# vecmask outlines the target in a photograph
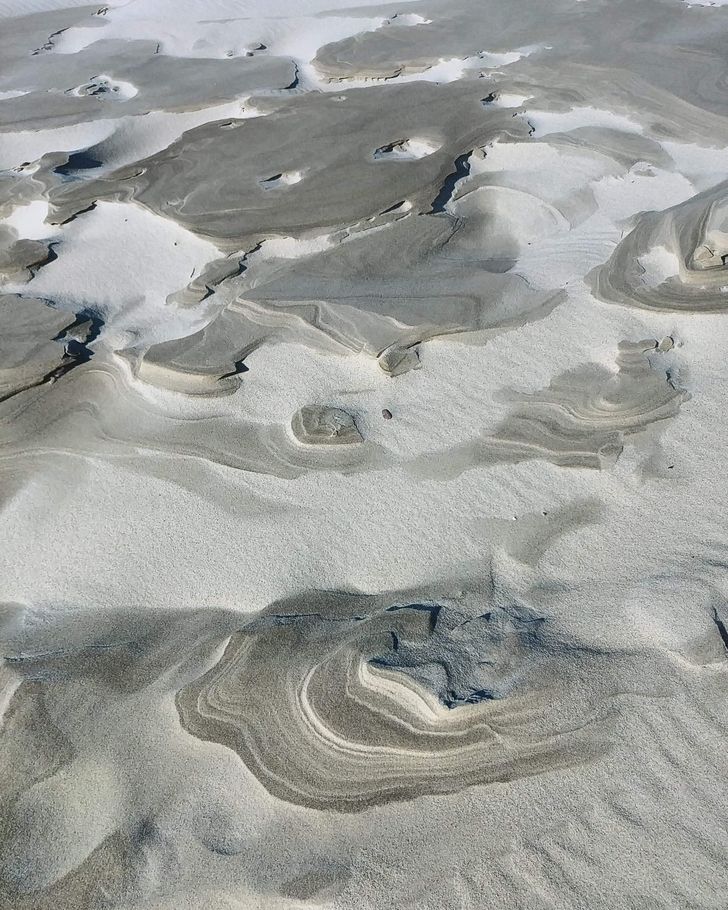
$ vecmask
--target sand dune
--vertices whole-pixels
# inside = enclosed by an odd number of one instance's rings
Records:
[[[555,775],[575,787],[581,774],[598,789],[600,812],[586,823],[591,836],[608,837],[609,824],[633,832],[659,805],[660,831],[676,811],[688,812],[686,838],[703,808],[711,819],[720,807],[706,804],[704,772],[717,772],[714,725],[725,716],[719,680],[699,668],[718,668],[724,659],[721,638],[709,616],[710,591],[696,577],[672,596],[667,580],[650,579],[650,588],[668,599],[688,592],[698,607],[685,627],[691,640],[677,646],[675,629],[632,625],[630,644],[594,646],[574,638],[552,611],[556,602],[576,604],[585,591],[540,592],[496,606],[506,591],[497,573],[448,597],[446,588],[371,596],[317,591],[276,603],[238,631],[240,614],[221,611],[71,615],[49,634],[37,616],[25,615],[23,631],[11,632],[9,683],[14,690],[4,716],[4,792],[15,796],[5,821],[3,880],[14,892],[12,907],[51,906],[52,900],[93,904],[99,890],[120,906],[144,905],[144,889],[161,887],[171,868],[193,895],[214,894],[198,888],[203,863],[232,885],[230,863],[249,885],[232,886],[231,900],[252,886],[271,907],[289,899],[336,899],[361,875],[355,864],[348,867],[346,842],[395,844],[404,806],[415,807],[429,792],[429,817],[444,820],[454,809],[467,819],[484,782],[509,782],[518,808],[540,798],[553,805]],[[669,774],[691,765],[701,770],[679,800],[639,772],[618,787],[608,768],[643,767],[647,755]],[[305,854],[263,867],[254,857],[278,843],[283,832],[308,840]],[[568,850],[570,869],[587,862],[588,849],[568,830],[548,835],[549,851]],[[501,812],[497,786],[485,803],[509,829],[514,820]],[[449,849],[468,843],[468,828],[455,826],[448,838]],[[353,815],[369,821],[348,831],[334,820]],[[530,843],[541,823],[538,809],[522,837]],[[642,730],[641,753],[630,757],[633,729]],[[235,752],[267,789],[252,785]],[[311,806],[315,815],[285,808],[289,803]],[[629,593],[613,587],[606,596],[623,600]],[[517,876],[506,879],[516,894],[522,889]],[[543,887],[557,887],[556,881],[542,876]],[[183,729],[175,722],[174,693]],[[172,846],[181,836],[185,855]],[[690,736],[700,730],[699,750]]]
[[[258,116],[248,120],[216,122],[188,131],[161,153],[87,184],[58,186],[50,195],[54,221],[63,222],[88,205],[91,198],[133,199],[231,250],[245,249],[269,235],[298,236],[367,218],[407,199],[426,211],[449,173],[455,156],[471,150],[476,139],[517,127],[508,113],[495,109],[486,113],[480,104],[481,86],[469,82],[438,86],[425,82],[401,87],[351,90],[345,96],[323,93],[255,96],[253,100]],[[401,142],[403,133],[420,137],[428,127],[435,134],[426,138],[438,144],[429,156],[377,161],[373,154],[388,142]],[[273,194],[260,185],[273,174],[299,172],[302,178]],[[340,139],[333,143],[324,125],[335,120]],[[188,199],[192,184],[199,189]],[[386,106],[379,100],[386,91]]]
[[[295,66],[282,59],[259,57],[219,61],[200,58],[192,68],[186,60],[159,54],[157,41],[113,41],[104,38],[103,16],[88,16],[93,6],[82,10],[67,10],[5,20],[0,42],[4,63],[0,78],[0,91],[6,87],[22,90],[18,96],[4,100],[0,132],[55,128],[93,120],[142,115],[155,110],[188,110],[238,98],[243,93],[285,87],[295,79]],[[77,53],[54,53],[53,34],[59,35],[78,23],[95,26],[96,40]],[[37,48],[29,55],[27,48],[37,42]]]
[[[100,6],[65,0],[0,1],[0,910],[451,910],[723,910],[727,891],[728,618],[725,429],[728,264],[727,5],[677,0],[408,0],[395,7],[368,0],[119,0]]]

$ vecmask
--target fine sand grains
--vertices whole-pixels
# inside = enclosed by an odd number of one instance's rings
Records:
[[[66,0],[0,0],[0,910],[583,910],[725,910],[728,887],[728,532],[725,451],[728,391],[728,119],[725,5],[667,0],[418,0],[388,7],[369,0],[113,0],[100,6]]]

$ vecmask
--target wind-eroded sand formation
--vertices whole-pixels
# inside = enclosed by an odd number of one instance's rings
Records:
[[[728,888],[728,589],[726,433],[728,310],[728,4],[719,0],[408,0],[392,5],[344,0],[115,0],[102,7],[66,0],[0,0],[0,910],[408,910],[724,910]]]
[[[439,603],[394,603],[376,614],[362,597],[322,596],[316,614],[287,613],[266,618],[261,625],[232,637],[219,664],[197,683],[179,692],[178,703],[184,727],[199,736],[233,747],[270,792],[286,800],[319,809],[358,811],[377,803],[461,790],[469,785],[508,781],[591,760],[608,744],[601,728],[624,691],[608,678],[624,667],[619,655],[582,655],[577,644],[554,641],[543,631],[544,617],[497,609],[473,616]]]

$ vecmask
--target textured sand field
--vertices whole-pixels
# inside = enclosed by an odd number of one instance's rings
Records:
[[[653,0],[114,0],[102,7],[67,0],[0,0],[0,910],[726,910],[728,896],[728,3]]]

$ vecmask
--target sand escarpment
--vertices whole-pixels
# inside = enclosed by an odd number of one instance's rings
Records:
[[[80,364],[89,361],[91,354],[86,344],[95,334],[93,320],[78,318],[73,314],[52,307],[48,301],[27,297],[0,294],[0,325],[2,329],[0,336],[0,404],[21,393],[50,385]]]

